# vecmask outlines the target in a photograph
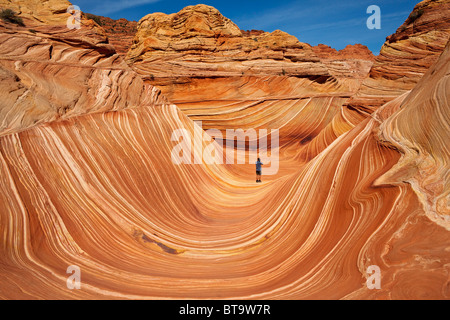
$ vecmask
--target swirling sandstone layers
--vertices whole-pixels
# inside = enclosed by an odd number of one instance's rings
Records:
[[[170,160],[170,135],[173,128],[190,126],[190,122],[172,105],[149,109],[130,109],[113,113],[89,115],[39,127],[2,138],[2,203],[9,204],[1,211],[4,224],[2,297],[9,298],[335,298],[368,296],[386,298],[449,298],[446,290],[448,255],[448,231],[426,219],[415,195],[407,185],[374,187],[372,183],[398,161],[398,153],[378,143],[373,133],[379,123],[374,120],[366,121],[336,141],[335,145],[289,176],[262,187],[249,186],[248,182],[227,173],[226,168],[198,166],[175,167]],[[366,267],[372,264],[380,265],[383,273],[382,291],[374,293],[365,288],[364,279]],[[82,290],[70,291],[65,287],[66,267],[75,264],[82,269]],[[404,228],[429,232],[427,237],[413,237]]]
[[[184,127],[193,135],[194,122],[174,105],[165,102],[156,89],[149,87],[138,95],[136,105],[127,105],[123,99],[115,98],[110,110],[91,110],[88,102],[84,104],[85,114],[75,113],[59,121],[49,120],[30,127],[22,127],[0,138],[0,224],[2,239],[0,243],[0,298],[60,299],[237,298],[247,299],[368,298],[388,299],[423,298],[448,299],[449,230],[429,219],[417,191],[395,174],[398,163],[414,168],[399,152],[416,148],[423,154],[429,149],[434,158],[448,159],[445,141],[438,137],[448,126],[447,78],[449,53],[447,49],[438,64],[410,96],[405,94],[386,105],[373,116],[360,121],[337,137],[318,155],[306,163],[300,163],[284,154],[282,161],[290,165],[281,174],[262,184],[249,183],[253,176],[253,166],[219,165],[174,165],[171,160],[173,130]],[[382,269],[382,290],[368,290],[365,284],[367,266],[376,264]],[[435,131],[427,141],[428,131],[414,124],[416,111],[426,114],[433,108],[436,116],[426,127],[435,125]],[[81,270],[81,290],[69,290],[66,286],[68,265],[78,265]],[[71,91],[71,86],[63,86],[52,95],[30,96],[37,104],[62,99]],[[75,55],[80,50],[77,32],[66,33],[67,51]],[[118,81],[119,77],[111,79],[111,95],[126,88],[129,83]],[[101,92],[81,85],[82,97],[101,96]],[[109,59],[97,51],[95,59],[85,61],[85,67]],[[67,65],[47,60],[47,65],[73,73]],[[13,75],[20,72],[6,64],[1,67]],[[436,173],[445,175],[436,161]],[[84,33],[91,29],[84,25],[79,32]],[[425,102],[425,106],[417,107],[414,102]],[[429,197],[439,196],[439,189]]]
[[[379,183],[408,181],[417,193],[430,219],[450,230],[450,208],[449,204],[450,190],[449,167],[450,153],[448,149],[448,141],[450,141],[450,106],[449,102],[450,82],[450,42],[448,42],[445,50],[437,64],[421,79],[418,85],[405,100],[401,109],[383,123],[380,138],[387,141],[404,152],[400,162],[378,181]]]
[[[81,20],[83,28],[71,30],[66,27],[66,22],[71,16],[64,12],[45,23],[25,14],[23,17],[27,27],[20,27],[0,21],[1,34],[0,61],[0,76],[2,89],[0,95],[2,102],[0,109],[0,135],[17,132],[45,122],[63,119],[92,112],[102,112],[137,106],[144,104],[149,105],[156,103],[152,88],[145,84],[124,62],[108,42],[104,31],[90,20]],[[43,6],[35,12],[43,12],[48,8]],[[20,10],[27,12],[26,6],[20,6]],[[70,4],[62,2],[58,8]],[[60,24],[52,25],[56,21]],[[55,8],[50,6],[48,10]],[[6,7],[6,3],[1,6]]]
[[[303,150],[298,158],[310,160],[341,134],[363,119],[360,113],[341,107],[358,89],[373,62],[373,56],[363,49],[361,57],[356,53],[344,56],[338,61],[319,57],[311,46],[282,31],[266,32],[243,32],[232,22],[213,7],[201,5],[187,7],[177,13],[169,15],[161,13],[149,14],[139,21],[137,35],[126,59],[133,69],[145,79],[162,90],[163,94],[193,120],[200,121],[205,129],[279,129],[282,144],[295,144]],[[318,135],[326,128],[324,135]]]
[[[373,186],[399,186],[408,184],[416,194],[420,209],[414,210],[406,217],[403,226],[387,241],[385,251],[381,256],[384,265],[389,266],[385,281],[398,289],[390,292],[382,290],[378,296],[397,299],[398,298],[432,299],[438,297],[449,299],[450,223],[449,195],[450,191],[448,159],[450,155],[448,148],[450,111],[448,101],[450,86],[450,40],[444,51],[438,60],[424,76],[410,94],[405,94],[384,106],[373,115],[380,124],[377,137],[385,146],[399,150],[402,156],[392,168],[375,180]],[[363,297],[377,297],[377,295],[366,293]],[[400,105],[397,100],[404,100]],[[349,298],[356,296],[352,294]]]

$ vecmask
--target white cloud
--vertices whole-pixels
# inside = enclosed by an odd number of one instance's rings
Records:
[[[368,16],[362,16],[364,17],[343,20],[339,20],[326,23],[321,23],[303,26],[299,27],[299,30],[303,31],[320,30],[326,30],[331,28],[336,29],[343,27],[355,27],[359,26],[365,28],[366,26],[366,21]],[[397,13],[381,15],[382,24],[394,20],[395,22],[398,18],[407,17],[410,12],[400,12]]]
[[[116,1],[108,0],[106,1],[101,1],[101,4],[96,5],[92,10],[92,13],[96,13],[104,15],[108,15],[114,13],[120,12],[120,11],[139,6],[158,2],[161,0],[126,0]]]

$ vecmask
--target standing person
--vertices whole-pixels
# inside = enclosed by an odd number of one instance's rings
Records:
[[[262,169],[261,167],[263,164],[260,159],[261,158],[258,158],[256,164],[256,183],[261,182],[261,177]]]

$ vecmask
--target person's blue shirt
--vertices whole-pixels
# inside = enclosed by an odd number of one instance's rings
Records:
[[[264,164],[262,162],[258,160],[256,163],[256,171],[261,171],[261,166]]]

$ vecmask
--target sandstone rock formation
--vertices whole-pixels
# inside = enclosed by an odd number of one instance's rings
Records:
[[[40,1],[38,0],[31,0],[26,3],[24,1],[8,0],[0,0],[0,8],[5,9],[10,9],[12,10],[25,20],[25,24],[31,23],[35,24],[56,25],[61,25],[66,24],[67,20],[71,15],[66,11],[71,4],[67,1],[53,0]]]
[[[450,141],[449,118],[450,106],[448,102],[450,87],[450,40],[438,61],[425,75],[407,97],[399,110],[383,122],[380,138],[391,143],[402,152],[402,160],[380,179],[377,183],[403,183],[407,181],[417,193],[429,218],[437,223],[450,230],[450,209],[448,201],[450,193],[450,180],[448,176],[450,155],[447,149],[448,141]]]
[[[128,54],[127,61],[138,74],[161,90],[165,96],[193,120],[201,121],[205,129],[246,128],[280,128],[282,141],[305,149],[301,157],[308,159],[314,156],[343,132],[352,127],[362,119],[360,115],[341,106],[358,90],[374,61],[367,48],[348,47],[340,61],[318,57],[311,46],[284,32],[278,30],[271,33],[256,31],[243,32],[231,21],[225,17],[215,8],[203,5],[188,7],[175,14],[168,15],[161,13],[149,14],[140,20],[134,44]],[[320,143],[313,140],[325,127],[327,132],[326,137],[319,137]]]
[[[406,186],[417,194],[413,202],[419,201],[415,208],[411,208],[398,232],[386,238],[386,249],[380,257],[387,270],[384,281],[387,288],[402,287],[401,290],[384,289],[377,293],[366,292],[362,297],[404,299],[449,299],[448,278],[450,217],[450,210],[448,202],[450,190],[447,142],[450,137],[448,128],[450,111],[448,101],[448,93],[450,89],[450,40],[444,52],[411,92],[387,104],[375,113],[374,117],[380,124],[377,139],[386,146],[399,150],[402,155],[398,162],[387,172],[374,181],[374,186]],[[398,205],[403,207],[407,203],[403,201]],[[402,212],[398,207],[395,212]]]
[[[240,76],[244,74],[257,75],[278,75],[285,74],[302,77],[317,76],[328,76],[327,69],[321,64],[309,45],[299,42],[295,37],[278,30],[271,33],[264,33],[253,36],[244,36],[241,30],[230,20],[226,18],[215,8],[204,5],[186,7],[178,13],[168,15],[161,13],[150,14],[139,21],[135,42],[128,55],[128,60],[139,73],[147,78],[176,78],[195,77],[199,78],[214,77]]]
[[[137,21],[129,21],[123,18],[116,20],[106,17],[89,14],[87,14],[86,17],[93,20],[97,23],[104,29],[108,37],[109,43],[115,47],[117,53],[122,56],[125,57],[131,46],[135,36],[137,29]]]
[[[70,30],[65,23],[71,15],[64,12],[46,20],[28,14],[27,6],[22,5],[16,12],[24,12],[23,17],[26,25],[22,27],[0,21],[0,76],[2,89],[0,95],[2,102],[0,106],[0,136],[20,131],[44,123],[93,112],[101,112],[154,103],[154,92],[126,64],[107,41],[104,31],[91,20],[81,20],[83,28]],[[46,12],[43,17],[47,18],[54,10],[63,11],[61,8],[70,6],[68,2],[60,1],[59,6],[53,7],[53,3],[31,2],[26,3],[33,9],[33,13]],[[1,2],[2,7],[10,4]]]
[[[239,49],[220,60],[213,49],[215,39],[198,37],[205,50],[188,37],[178,44],[191,46],[188,54],[171,41],[171,29],[161,22],[157,30],[163,39],[149,39],[148,45],[166,47],[168,56],[179,57],[180,71],[174,67],[165,76],[162,67],[171,61],[136,42],[133,71],[107,42],[106,33],[90,20],[84,20],[80,30],[67,30],[65,13],[51,13],[44,2],[20,1],[26,27],[0,23],[0,123],[0,299],[450,299],[448,275],[450,227],[448,217],[448,150],[450,43],[416,86],[374,111],[371,117],[363,117],[356,111],[342,107],[351,85],[332,75],[316,55],[307,56],[313,49],[281,33],[258,35],[262,39],[286,38],[289,46],[303,46],[296,62],[284,57],[280,64],[292,65],[290,76],[277,75],[265,60],[279,47],[254,49],[253,55],[264,65],[250,76],[234,75],[242,61],[234,61]],[[161,90],[180,101],[211,96],[211,126],[228,121],[222,128],[244,124],[243,117],[254,127],[283,127],[279,174],[255,184],[253,165],[214,164],[176,165],[171,161],[172,132],[184,127],[191,136],[196,130],[194,109],[189,116],[161,95]],[[218,17],[209,30],[230,46],[249,41],[231,22]],[[203,14],[171,18],[190,20],[186,30],[180,21],[178,38],[187,33],[205,32]],[[381,271],[381,289],[370,290],[366,284],[370,265],[377,265]],[[67,287],[69,265],[81,269],[81,288],[75,291]],[[288,143],[294,136],[310,138],[308,158],[298,143]],[[153,69],[162,89],[151,86],[147,71]],[[207,70],[204,59],[216,66],[225,63],[232,68]],[[209,101],[197,101],[200,120]],[[31,12],[44,12],[42,19],[27,18]],[[196,56],[201,62],[197,69],[189,59]],[[194,153],[210,145],[203,140]],[[181,76],[179,83],[170,84],[176,74]],[[189,72],[199,72],[196,81]],[[144,62],[154,59],[156,67]],[[59,0],[61,9],[69,3]]]
[[[375,57],[371,51],[366,46],[359,44],[352,45],[348,45],[343,49],[339,51],[329,46],[323,44],[319,44],[319,45],[312,47],[313,50],[318,57],[324,59],[344,60],[355,59],[361,60],[374,61]]]
[[[330,73],[335,77],[343,82],[346,80],[357,80],[355,83],[355,90],[358,89],[362,81],[367,77],[375,59],[375,57],[371,51],[365,46],[360,44],[348,45],[343,49],[338,51],[326,45],[320,44],[312,48],[314,52],[327,67]]]

